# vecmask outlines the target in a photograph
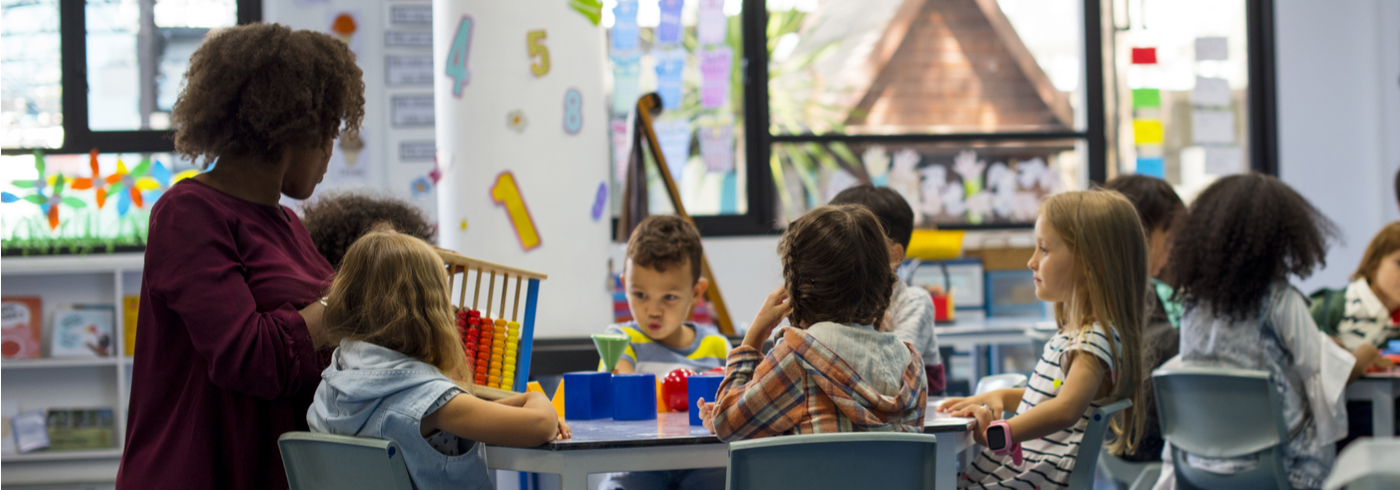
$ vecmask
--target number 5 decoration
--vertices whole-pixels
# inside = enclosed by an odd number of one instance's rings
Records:
[[[499,174],[490,190],[493,203],[503,206],[514,228],[523,250],[529,251],[541,245],[541,239],[511,171],[504,171]]]
[[[470,73],[467,66],[471,36],[474,26],[474,21],[470,15],[465,15],[460,22],[448,52],[446,63],[445,74],[453,79],[452,88],[454,97],[461,98],[463,88],[470,82]]]
[[[548,73],[550,69],[550,58],[548,49],[543,43],[547,35],[545,30],[536,30],[527,32],[527,37],[528,57],[532,59],[539,57],[537,62],[532,61],[530,68],[532,74],[536,77],[542,77]]]

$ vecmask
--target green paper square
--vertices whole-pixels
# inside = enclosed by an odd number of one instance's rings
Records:
[[[1134,89],[1132,92],[1134,109],[1153,108],[1157,108],[1161,106],[1160,93],[1159,89]]]

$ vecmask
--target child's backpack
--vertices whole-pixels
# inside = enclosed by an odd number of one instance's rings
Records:
[[[1309,310],[1319,329],[1329,336],[1334,337],[1338,336],[1338,327],[1345,314],[1346,299],[1345,289],[1337,289],[1321,288],[1309,295],[1310,303]]]

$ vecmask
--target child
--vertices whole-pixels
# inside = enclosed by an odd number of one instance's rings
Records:
[[[1172,225],[1184,216],[1186,208],[1174,189],[1166,182],[1160,179],[1143,175],[1123,175],[1110,180],[1104,187],[1122,194],[1134,205],[1147,236],[1148,260],[1148,273],[1151,287],[1147,299],[1146,319],[1143,330],[1145,365],[1140,387],[1147,391],[1142,408],[1146,418],[1144,434],[1135,450],[1122,455],[1123,459],[1136,462],[1160,461],[1164,442],[1160,433],[1150,377],[1151,371],[1179,353],[1179,328],[1182,309],[1180,303],[1174,300],[1174,288],[1161,279],[1167,265],[1172,243]]]
[[[1115,191],[1082,191],[1057,194],[1043,203],[1035,227],[1036,248],[1029,263],[1039,300],[1054,302],[1059,332],[1048,342],[1027,387],[997,390],[968,398],[948,399],[938,410],[958,416],[975,416],[978,424],[973,437],[985,446],[987,429],[1006,407],[1018,406],[1017,415],[1005,422],[1009,427],[1009,443],[1021,443],[1025,461],[1017,466],[1011,457],[995,455],[989,448],[981,451],[969,465],[959,484],[960,488],[1065,488],[1090,414],[1097,407],[1132,395],[1134,404],[1110,425],[1115,436],[1108,449],[1115,454],[1133,450],[1143,429],[1142,405],[1140,337],[1147,283],[1147,253],[1144,233],[1133,205]]]
[[[331,265],[333,269],[338,269],[347,249],[359,238],[372,230],[392,230],[418,238],[428,243],[435,242],[436,226],[428,223],[420,209],[406,202],[390,197],[380,197],[359,193],[343,192],[325,195],[308,202],[302,208],[302,220],[317,250]]]
[[[779,243],[785,285],[769,295],[740,346],[729,353],[726,375],[719,389],[717,403],[700,402],[701,417],[720,439],[728,441],[780,435],[864,431],[922,432],[927,393],[923,363],[917,350],[893,334],[875,330],[887,309],[895,278],[889,266],[886,235],[875,216],[863,206],[821,206],[791,223]],[[760,351],[764,341],[785,316],[793,327],[784,329],[773,350],[765,357]]]
[[[1389,340],[1400,339],[1400,222],[1394,222],[1383,228],[1371,241],[1356,272],[1351,275],[1352,281],[1345,291],[1345,308],[1342,317],[1334,328],[1341,344],[1349,349],[1354,349],[1366,342],[1377,347],[1384,347]]]
[[[935,320],[932,300],[927,290],[910,287],[902,281],[896,280],[892,295],[891,304],[878,327],[879,331],[892,331],[899,339],[909,343],[917,349],[924,361],[929,393],[934,394],[941,393],[946,386],[945,373],[934,328]],[[888,188],[862,185],[849,188],[836,195],[831,201],[831,205],[850,204],[861,205],[870,210],[879,220],[886,233],[890,268],[895,271],[903,261],[913,233],[914,221],[913,210],[902,196]]]
[[[393,232],[371,232],[350,246],[326,302],[323,333],[338,344],[306,417],[313,431],[393,440],[397,442],[416,488],[495,488],[484,459],[483,444],[523,447],[538,446],[559,436],[569,438],[569,431],[545,396],[531,392],[489,403],[460,390],[451,378],[470,379],[448,296],[448,279],[440,258],[432,248],[417,238]]]
[[[1181,358],[1184,365],[1226,367],[1269,371],[1271,384],[1283,395],[1282,412],[1290,439],[1281,445],[1283,466],[1293,488],[1319,488],[1330,471],[1335,455],[1330,446],[1345,435],[1346,417],[1341,408],[1343,385],[1361,374],[1378,356],[1370,343],[1348,355],[1316,328],[1304,297],[1287,283],[1289,276],[1306,277],[1326,260],[1326,238],[1334,227],[1309,202],[1275,177],[1256,174],[1226,176],[1205,189],[1195,200],[1179,230],[1171,261],[1172,274],[1186,308],[1181,327]],[[1251,458],[1224,460],[1193,456],[1187,464],[1216,472],[1232,472],[1251,468]],[[1171,463],[1167,463],[1157,488],[1175,486]]]
[[[623,284],[634,321],[626,324],[610,326],[606,332],[627,335],[631,341],[613,372],[618,373],[643,372],[664,375],[677,368],[686,368],[700,373],[721,366],[730,349],[729,342],[715,327],[684,322],[690,313],[692,305],[702,297],[708,285],[707,279],[700,277],[702,250],[700,235],[692,223],[677,216],[659,215],[646,218],[636,228],[629,239],[623,277]]]
[[[694,303],[700,300],[707,288],[707,280],[701,277],[702,244],[698,230],[688,220],[672,215],[649,216],[639,224],[629,239],[622,280],[633,322],[610,326],[606,332],[626,335],[631,341],[615,368],[614,373],[654,373],[660,378],[674,369],[683,368],[701,373],[720,366],[730,350],[730,343],[715,327],[686,322]],[[684,488],[724,488],[726,471],[723,467],[690,470],[610,473],[600,487],[605,490],[679,487]]]

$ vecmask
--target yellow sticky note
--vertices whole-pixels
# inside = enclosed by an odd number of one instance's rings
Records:
[[[1157,119],[1137,119],[1133,121],[1134,137],[1134,143],[1137,145],[1160,144],[1163,142],[1163,129],[1161,121]]]

